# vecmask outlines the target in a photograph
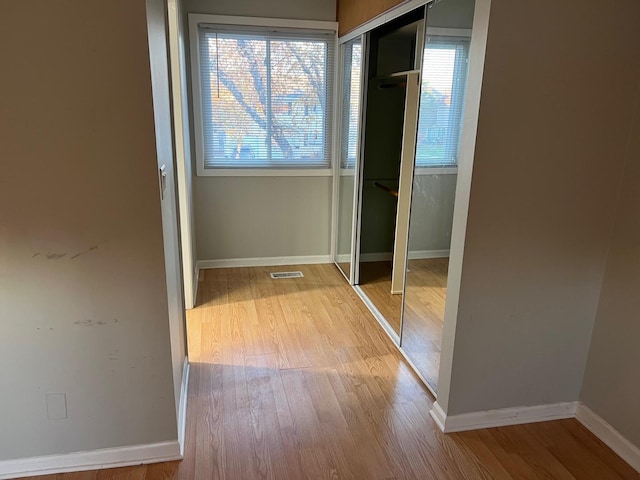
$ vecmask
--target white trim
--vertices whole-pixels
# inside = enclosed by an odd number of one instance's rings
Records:
[[[185,357],[183,365],[183,371],[181,387],[180,398],[178,413],[178,441],[180,448],[180,455],[184,456],[185,449],[186,429],[186,420],[188,397],[188,392],[190,368],[188,357]]]
[[[634,445],[612,426],[588,407],[580,402],[577,409],[576,419],[598,438],[610,448],[636,471],[640,472],[640,448]]]
[[[307,169],[303,168],[297,169],[289,169],[267,168],[259,169],[253,168],[241,169],[243,168],[231,169],[205,168],[198,163],[198,176],[209,177],[207,176],[220,177],[298,177],[312,177],[325,176],[329,177],[333,175],[331,167],[319,169]]]
[[[268,18],[237,16],[230,16],[206,14],[189,13],[189,22],[204,23],[224,25],[252,26],[282,28],[311,29],[333,31],[337,31],[339,23],[328,21],[301,20],[291,19]]]
[[[337,253],[338,218],[339,192],[339,175],[335,174],[340,170],[341,128],[342,124],[341,120],[342,104],[342,83],[338,80],[343,78],[344,62],[344,58],[342,54],[343,48],[335,41],[334,64],[334,68],[333,107],[333,119],[331,173],[333,177],[332,182],[331,223],[331,243],[330,252],[331,258],[335,261]]]
[[[25,476],[31,476],[112,468],[179,460],[182,458],[178,441],[171,441],[158,443],[96,450],[57,455],[34,457],[12,460],[0,460],[0,479],[8,479]]]
[[[359,266],[360,260],[360,248],[362,221],[361,223],[364,180],[364,145],[366,128],[368,103],[370,40],[369,35],[361,35],[361,42],[360,99],[358,110],[358,123],[356,151],[355,155],[356,161],[355,169],[356,175],[353,202],[353,217],[351,247],[352,257],[350,273],[351,285],[355,285],[359,283],[360,270]]]
[[[460,138],[458,165],[450,249],[451,250],[448,273],[447,290],[441,347],[440,364],[438,378],[438,398],[444,406],[449,404],[454,357],[454,347],[456,339],[456,330],[459,313],[459,305],[467,224],[471,191],[473,168],[481,99],[484,67],[487,44],[491,6],[491,0],[476,0],[474,14],[472,39],[470,43],[467,88]]]
[[[304,168],[251,168],[243,169],[205,168],[204,159],[204,150],[203,119],[200,76],[201,61],[200,56],[198,25],[203,24],[248,26],[274,28],[288,28],[332,32],[337,52],[337,22],[284,19],[218,15],[189,13],[188,17],[191,58],[192,102],[193,109],[196,175],[204,177],[209,176],[249,176],[253,177],[274,176],[280,177],[295,176],[307,177],[320,176],[333,176],[332,165],[325,168],[310,169]],[[328,102],[332,102],[331,108],[335,109],[335,88],[328,96]],[[329,149],[333,154],[335,139],[328,145]],[[335,121],[334,114],[330,120]],[[334,83],[338,80],[336,76]]]
[[[384,316],[377,308],[373,302],[369,299],[359,285],[351,286],[358,295],[374,317],[393,342],[397,347],[399,345],[400,341],[399,335],[393,330]]]
[[[189,44],[191,68],[191,76],[192,88],[191,103],[193,111],[193,134],[195,153],[196,175],[200,176],[204,170],[204,161],[200,162],[204,157],[204,140],[202,124],[203,120],[200,71],[200,54],[198,28],[199,19],[203,16],[197,14],[188,14],[189,34]]]
[[[437,401],[433,403],[432,408],[429,413],[437,425],[439,429],[443,432],[445,432],[446,414],[440,405],[439,405]]]
[[[480,429],[574,418],[611,449],[634,469],[640,473],[640,448],[632,443],[601,417],[581,402],[566,402],[546,405],[509,408],[449,416],[444,411],[437,401],[433,405],[430,414],[443,433],[450,433]]]
[[[315,256],[306,256],[274,257],[244,258],[209,260],[199,260],[197,263],[198,270],[205,269],[244,267],[275,266],[290,265],[321,264],[330,264],[334,263],[330,255],[319,255]]]
[[[431,250],[415,251],[411,251],[407,254],[409,259],[429,259],[444,258],[448,258],[451,250],[445,249],[447,250],[442,250]]]
[[[171,85],[171,97],[173,108],[173,116],[177,194],[177,198],[179,214],[180,246],[182,254],[181,264],[183,276],[183,287],[186,309],[191,309],[195,305],[190,301],[194,296],[193,272],[195,267],[195,257],[193,249],[193,196],[190,188],[191,172],[189,167],[191,163],[190,146],[188,122],[188,105],[186,80],[183,75],[186,71],[185,55],[180,34],[184,34],[181,19],[180,7],[177,0],[169,0],[167,4],[168,20],[168,38]]]
[[[579,402],[566,402],[544,405],[516,407],[468,413],[450,416],[446,414],[437,402],[433,405],[431,414],[440,428],[445,433],[449,433],[480,429],[515,425],[548,421],[562,419],[575,418]]]
[[[456,166],[444,167],[415,167],[415,176],[440,175],[452,175],[458,173],[458,169],[457,164]]]
[[[404,104],[404,114],[398,189],[396,208],[393,249],[393,256],[391,278],[391,294],[401,294],[404,290],[404,285],[408,260],[409,236],[409,231],[416,153],[421,84],[421,72],[417,70],[407,74]],[[418,28],[420,36],[416,38],[416,50],[420,53],[424,48],[424,28]]]

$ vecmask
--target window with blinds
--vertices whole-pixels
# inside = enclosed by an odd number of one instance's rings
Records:
[[[466,89],[469,39],[460,37],[434,36],[427,36],[423,60],[421,95],[416,153],[416,167],[449,166],[457,164],[464,100]]]
[[[342,129],[341,154],[340,164],[342,169],[351,169],[355,168],[358,149],[358,132],[361,97],[361,79],[362,57],[362,47],[360,38],[359,37],[344,45],[344,60],[342,84],[343,86],[342,97]]]
[[[204,25],[198,25],[201,114],[203,145],[203,161],[205,169],[277,168],[283,169],[328,168],[331,164],[331,113],[335,33],[327,31],[270,30],[265,29]]]

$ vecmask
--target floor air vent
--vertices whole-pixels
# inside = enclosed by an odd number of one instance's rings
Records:
[[[296,271],[292,272],[274,272],[270,273],[270,275],[272,279],[293,278],[299,278],[304,277],[303,273],[300,271]]]

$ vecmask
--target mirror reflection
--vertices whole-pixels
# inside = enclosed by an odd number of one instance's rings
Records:
[[[443,0],[428,10],[426,36],[423,63],[420,105],[412,196],[401,344],[401,348],[430,387],[436,392],[446,297],[449,256],[457,174],[457,167],[463,108],[465,99],[469,48],[474,6],[474,0]]]
[[[349,280],[351,272],[354,209],[356,182],[356,172],[359,138],[359,121],[360,113],[361,91],[362,46],[360,36],[342,46],[343,64],[343,81],[342,120],[340,163],[340,171],[338,185],[338,218],[336,248],[336,263]]]
[[[373,32],[370,37],[369,78],[368,82],[364,145],[359,274],[358,283],[363,292],[384,318],[389,329],[399,337],[402,312],[402,295],[405,272],[411,183],[412,179],[415,135],[417,124],[417,107],[419,100],[419,72],[415,67],[421,61],[420,46],[423,42],[424,9],[419,9]]]

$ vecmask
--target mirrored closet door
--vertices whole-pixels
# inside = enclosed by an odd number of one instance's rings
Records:
[[[363,152],[361,166],[360,227],[357,246],[359,250],[356,281],[357,287],[392,337],[398,341],[401,330],[402,296],[405,273],[409,215],[419,97],[419,83],[422,46],[424,41],[424,7],[380,27],[369,34],[370,49],[364,124]]]
[[[427,16],[426,42],[424,52],[421,84],[420,107],[412,194],[401,342],[401,348],[418,373],[433,391],[437,391],[437,385],[447,286],[449,256],[457,175],[458,150],[465,97],[469,48],[474,7],[474,0],[443,0],[429,8]]]
[[[447,284],[448,263],[457,175],[458,150],[465,99],[470,40],[475,0],[442,0],[411,11],[342,44],[340,165],[336,172],[337,229],[335,262],[428,387],[436,393]]]
[[[362,96],[363,47],[361,36],[341,46],[342,95],[341,100],[341,122],[339,163],[339,171],[337,185],[337,213],[336,252],[335,262],[348,280],[352,282],[355,231],[356,227],[354,211],[356,202],[357,184],[357,168],[360,149],[360,123]]]

